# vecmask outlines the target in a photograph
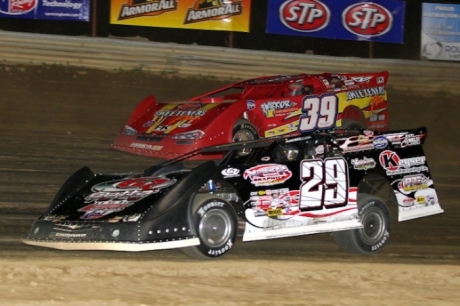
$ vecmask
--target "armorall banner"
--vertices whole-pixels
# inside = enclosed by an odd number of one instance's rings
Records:
[[[89,4],[90,0],[0,0],[0,17],[13,18],[48,20],[57,20],[80,21],[89,21]]]
[[[249,22],[250,16],[251,0],[111,0],[110,19],[111,24],[174,28],[211,30],[249,32]]]
[[[267,33],[325,38],[396,43],[403,43],[405,1],[381,0],[369,1],[347,0],[269,0],[266,31]]]

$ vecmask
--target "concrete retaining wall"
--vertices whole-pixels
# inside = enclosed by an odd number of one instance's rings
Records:
[[[170,43],[160,43],[134,39],[77,37],[0,31],[0,61],[7,64],[56,64],[87,67],[114,71],[140,69],[153,72],[178,76],[199,76],[233,80],[246,79],[266,75],[291,74],[302,73],[379,71],[387,69],[390,73],[389,88],[395,90],[409,90],[413,92],[442,94],[447,93],[460,94],[460,63],[452,62],[420,61],[385,59],[340,58],[336,57],[263,51],[259,51],[192,45],[181,45]]]

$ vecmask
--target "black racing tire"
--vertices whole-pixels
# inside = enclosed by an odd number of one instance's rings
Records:
[[[333,232],[333,237],[336,243],[345,251],[352,253],[363,254],[367,255],[375,253],[382,249],[389,239],[391,227],[391,220],[390,213],[385,202],[376,196],[364,194],[365,195],[360,195],[358,203],[360,218],[363,224],[363,228],[337,232]]]
[[[238,232],[238,222],[237,215],[234,209],[229,203],[222,199],[217,197],[213,197],[205,199],[194,205],[192,215],[198,237],[200,241],[200,245],[183,248],[180,249],[184,254],[192,258],[202,260],[209,260],[218,258],[226,254],[234,245]]]
[[[364,129],[365,127],[364,125],[359,122],[355,120],[349,119],[342,119],[342,125],[339,127],[342,129],[355,129],[359,130],[360,129]]]
[[[234,142],[243,141],[254,140],[259,138],[257,130],[248,120],[243,119],[239,119],[235,124],[233,128],[232,135],[232,141]]]

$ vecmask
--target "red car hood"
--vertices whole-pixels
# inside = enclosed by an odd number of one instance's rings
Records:
[[[167,103],[156,103],[154,97],[148,97],[139,104],[115,139],[111,147],[123,151],[158,158],[169,159],[189,152],[207,145],[229,142],[229,132],[222,132],[227,125],[227,116],[224,117],[220,114],[233,105],[236,100],[228,100],[224,101],[220,98],[210,97],[202,98],[198,101],[187,101]]]
[[[228,102],[214,103],[191,102],[187,101],[185,102],[179,102],[163,104],[157,104],[147,112],[137,118],[131,118],[134,120],[128,123],[129,126],[137,131],[137,134],[148,135],[173,135],[198,130],[204,130],[209,123],[232,104]]]

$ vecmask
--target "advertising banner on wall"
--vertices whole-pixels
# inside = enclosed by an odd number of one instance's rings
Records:
[[[269,0],[266,31],[267,33],[325,38],[396,43],[403,43],[405,6],[405,1],[381,0],[368,1],[350,0]]]
[[[80,21],[89,21],[90,8],[89,7],[90,0],[0,0],[0,17],[11,18],[36,19],[43,20],[57,20]]]
[[[249,32],[249,27],[251,0],[143,0],[111,0],[110,17],[110,24],[141,26],[175,28],[229,31],[245,32]]]
[[[460,5],[452,4],[430,3],[423,3],[422,6],[421,43],[421,56],[430,59],[437,60],[460,61]]]

